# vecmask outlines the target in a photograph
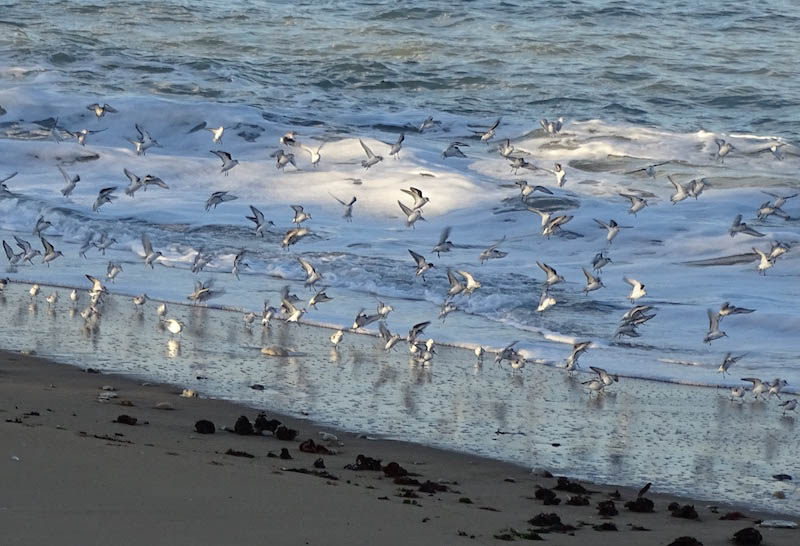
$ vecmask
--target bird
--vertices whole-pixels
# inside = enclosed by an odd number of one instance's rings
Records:
[[[758,378],[741,378],[742,381],[750,381],[753,385],[751,391],[755,399],[760,399],[760,396],[769,390],[769,385]]]
[[[473,131],[476,135],[480,135],[480,140],[483,142],[487,142],[492,139],[495,135],[496,130],[500,124],[501,120],[499,117],[486,131]]]
[[[6,194],[10,194],[10,193],[6,184],[7,181],[15,177],[18,173],[19,172],[13,172],[12,174],[7,176],[7,177],[0,179],[0,195]]]
[[[495,360],[493,361],[497,364],[501,364],[503,360],[510,360],[516,351],[515,352],[514,346],[520,341],[516,340],[510,344],[505,347],[495,355]]]
[[[761,258],[757,267],[757,271],[761,274],[766,275],[766,270],[774,266],[773,258],[772,260],[771,255],[771,251],[769,255],[764,252],[753,247],[752,250]]]
[[[165,316],[168,310],[167,308],[167,304],[163,302],[162,303],[158,305],[156,310],[157,316],[161,319]]]
[[[550,195],[554,195],[552,191],[545,187],[540,185],[530,186],[526,180],[518,180],[513,182],[520,188],[520,196],[522,201],[525,202],[530,195],[537,191]]]
[[[195,304],[206,301],[224,294],[224,290],[214,290],[214,280],[211,279],[204,282],[200,281],[196,282],[192,293],[187,296],[187,299],[191,301]]]
[[[473,351],[478,361],[482,361],[485,353],[485,349],[481,346],[477,346]]]
[[[730,237],[734,237],[736,234],[741,233],[755,237],[764,237],[766,234],[761,233],[750,227],[745,223],[741,221],[743,216],[740,214],[735,217],[735,218],[729,230]]]
[[[333,300],[335,298],[329,297],[325,292],[324,288],[318,291],[310,298],[309,302],[309,306],[317,310],[316,304],[328,302]]]
[[[364,169],[368,169],[383,160],[383,157],[379,155],[375,155],[365,143],[359,138],[359,143],[360,143],[368,159],[361,161],[361,164]]]
[[[409,253],[414,260],[416,265],[415,275],[422,277],[423,281],[425,280],[424,273],[430,269],[434,267],[434,264],[426,262],[426,259],[421,255],[409,249],[408,250]]]
[[[286,309],[286,322],[298,322],[303,315],[307,310],[304,308],[297,308],[292,302],[285,298],[283,298],[280,305]]]
[[[389,156],[393,156],[395,159],[399,159],[399,153],[401,150],[404,139],[405,138],[404,133],[401,133],[396,142],[392,144],[391,148],[389,152]]]
[[[119,112],[108,104],[99,105],[97,102],[86,107],[87,109],[91,111],[96,115],[97,119],[104,117],[106,113],[115,113]]]
[[[602,380],[597,379],[593,379],[580,383],[586,386],[589,390],[589,394],[594,393],[600,394],[604,389],[606,385]]]
[[[632,302],[646,295],[645,285],[636,279],[632,279],[625,277],[622,279],[633,287],[628,297]]]
[[[382,321],[379,324],[379,331],[381,339],[384,341],[384,350],[387,352],[391,350],[402,338],[399,334],[392,334],[386,325]]]
[[[274,223],[271,221],[265,221],[264,214],[258,209],[254,206],[250,205],[252,216],[246,216],[246,218],[255,224],[255,234],[264,237],[264,231],[267,227],[268,224],[274,226]]]
[[[798,193],[787,195],[780,195],[770,192],[762,190],[762,194],[763,193],[770,196],[774,198],[774,200],[771,205],[776,208],[780,208],[785,204],[787,200],[798,196],[800,193]]]
[[[98,212],[101,206],[107,203],[111,203],[114,199],[118,198],[112,193],[118,188],[115,186],[111,187],[107,187],[100,190],[97,197],[92,206],[92,211]]]
[[[729,143],[722,139],[715,139],[714,143],[715,142],[718,148],[717,152],[715,157],[718,162],[724,163],[724,158],[731,153],[735,149],[733,145]]]
[[[76,305],[79,300],[79,295],[76,289],[72,289],[69,296],[70,301],[73,306]]]
[[[542,269],[547,276],[545,282],[545,286],[549,287],[553,285],[564,281],[564,276],[558,275],[556,270],[548,265],[544,263],[537,261],[537,265]]]
[[[303,145],[302,148],[304,150],[310,155],[310,161],[312,166],[317,167],[321,159],[320,152],[325,143],[323,141],[316,149]]]
[[[173,337],[181,334],[184,328],[184,324],[180,321],[176,319],[170,318],[169,319],[165,319],[164,324],[167,330],[171,333]]]
[[[345,211],[342,217],[344,218],[346,222],[352,222],[352,208],[354,204],[355,204],[357,200],[356,196],[354,196],[347,202],[340,199],[332,194],[330,194],[335,200],[345,207]]]
[[[563,187],[566,182],[566,173],[559,162],[554,164],[554,169],[552,170],[540,167],[538,168],[545,171],[555,176],[558,187]]]
[[[106,250],[112,246],[112,245],[118,241],[114,238],[109,238],[107,233],[103,232],[102,231],[100,240],[93,243],[98,250],[101,254],[105,255]]]
[[[77,184],[80,180],[80,176],[76,175],[72,177],[59,165],[57,167],[61,173],[65,181],[65,187],[60,191],[65,198],[69,198],[74,190]]]
[[[147,295],[144,293],[140,295],[133,297],[132,301],[136,310],[140,312],[143,306],[144,306],[148,299]]]
[[[224,132],[224,126],[220,126],[216,128],[210,127],[204,127],[203,129],[207,130],[207,131],[211,132],[212,136],[212,142],[222,144],[222,139]]]
[[[205,210],[208,211],[212,208],[216,209],[217,205],[225,202],[238,199],[238,197],[234,195],[230,194],[226,191],[217,191],[212,193],[210,197],[206,200],[205,205]]]
[[[289,164],[296,168],[295,157],[293,153],[288,153],[281,149],[279,149],[270,156],[277,158],[276,159],[276,168],[280,170],[285,170],[285,167]]]
[[[415,221],[421,220],[425,221],[425,217],[422,217],[422,213],[421,209],[411,209],[398,200],[397,202],[406,217],[406,226],[414,228]]]
[[[50,307],[51,307],[56,304],[59,298],[58,293],[56,292],[52,292],[51,294],[47,296],[46,301]]]
[[[442,252],[450,252],[451,249],[454,248],[454,244],[449,240],[451,230],[451,226],[447,226],[441,231],[439,239],[437,243],[433,248],[431,252],[436,252],[438,258]]]
[[[0,278],[0,293],[2,293],[10,282],[10,279],[6,278]]]
[[[647,201],[644,199],[634,195],[625,193],[620,193],[619,195],[629,200],[631,205],[628,211],[629,213],[634,215],[641,210],[647,206]]]
[[[307,277],[305,282],[305,286],[312,286],[324,277],[321,274],[317,272],[313,265],[302,257],[296,258],[305,272]]]
[[[411,187],[408,189],[401,189],[401,191],[411,196],[414,200],[413,209],[420,209],[430,201],[430,199],[423,195],[422,191],[415,187]]]
[[[38,294],[40,290],[40,287],[38,283],[34,283],[29,290],[29,295],[31,299],[34,299]]]
[[[740,400],[745,396],[746,392],[746,390],[742,387],[733,387],[731,390],[731,395],[730,399],[731,401]]]
[[[783,415],[786,415],[787,410],[788,411],[794,411],[797,406],[798,402],[797,399],[790,399],[779,404],[779,406],[783,407]]]
[[[32,232],[33,235],[41,237],[41,232],[48,228],[52,226],[51,222],[44,219],[44,218],[41,214],[37,219],[34,228]]]
[[[505,241],[505,235],[502,239],[496,242],[485,249],[481,253],[478,258],[480,263],[482,264],[489,260],[494,259],[501,259],[508,255],[508,253],[504,251],[498,250],[497,247]]]
[[[674,180],[671,175],[666,176],[675,189],[675,193],[671,195],[670,200],[673,204],[673,205],[688,198],[689,197],[688,188],[682,185]]]
[[[604,286],[600,278],[595,276],[584,268],[581,268],[586,278],[586,284],[584,288],[584,293],[587,294],[591,291],[597,290]]]
[[[43,236],[40,239],[44,250],[43,261],[42,263],[46,263],[49,267],[50,262],[54,260],[63,255],[62,251],[56,251],[51,243],[47,241]]]
[[[164,189],[169,189],[169,186],[159,177],[147,174],[142,181],[144,186],[144,191],[147,191],[148,186],[157,186]]]
[[[77,139],[77,141],[81,146],[85,146],[86,138],[90,135],[106,131],[108,129],[93,130],[89,130],[84,128],[79,131],[73,132],[69,132],[72,137]]]
[[[467,157],[458,147],[469,147],[469,145],[458,141],[455,141],[450,143],[446,149],[442,153],[442,158],[446,159],[449,157],[465,158]]]
[[[710,183],[708,182],[706,178],[692,179],[687,185],[687,191],[690,196],[696,199],[702,194],[706,187],[710,187]]]
[[[280,137],[279,141],[282,146],[295,146],[299,145],[299,141],[297,139],[298,134],[295,130],[291,130]]]
[[[648,166],[623,173],[623,174],[627,175],[634,174],[638,172],[646,172],[647,176],[654,179],[656,178],[656,173],[655,168],[669,163],[669,161],[664,161],[666,162],[661,162],[649,165]]]
[[[228,176],[230,170],[240,163],[239,161],[232,158],[231,154],[227,152],[220,150],[210,150],[210,152],[218,157],[222,161],[221,172]]]
[[[570,373],[576,369],[577,369],[580,356],[588,350],[591,346],[591,342],[587,341],[580,341],[582,342],[577,342],[572,345],[572,349],[570,354],[565,361],[565,369]]]
[[[619,382],[619,376],[610,374],[604,369],[598,367],[590,366],[590,369],[596,373],[605,386],[610,386],[615,382]]]
[[[290,206],[295,213],[293,218],[292,223],[299,225],[303,222],[308,220],[312,218],[311,214],[304,211],[304,207],[300,205],[292,205]]]
[[[557,302],[555,298],[550,295],[546,288],[542,293],[540,297],[538,306],[536,310],[538,312],[543,312],[555,305]]]
[[[137,155],[146,155],[147,150],[152,147],[161,147],[157,140],[152,137],[148,131],[137,123],[135,124],[135,128],[138,134],[138,139],[126,138],[132,145],[133,143]]]
[[[363,308],[359,310],[354,319],[353,325],[351,328],[352,330],[356,330],[372,323],[380,320],[381,316],[377,314],[367,315]]]
[[[239,274],[240,270],[245,268],[249,268],[249,264],[248,264],[243,261],[246,250],[240,250],[235,256],[233,261],[232,274],[235,279],[239,281]]]
[[[610,257],[606,256],[603,252],[598,252],[594,257],[592,261],[593,270],[599,272],[603,267],[609,263],[613,263]]]
[[[600,226],[606,229],[607,231],[606,239],[609,244],[611,244],[613,240],[619,233],[623,229],[627,228],[629,226],[620,226],[615,220],[611,219],[607,224],[601,220],[595,219],[593,220]]]
[[[788,383],[785,379],[776,378],[771,382],[769,384],[768,397],[774,395],[780,400],[780,394],[779,394],[783,387],[787,385]]]
[[[447,275],[450,286],[447,295],[449,297],[453,297],[463,292],[465,288],[464,284],[459,277],[458,277],[449,269],[447,269]]]
[[[37,256],[42,254],[39,250],[33,249],[31,244],[27,241],[20,238],[15,235],[14,234],[14,238],[18,247],[22,250],[21,262],[27,262],[33,265],[32,259]],[[8,251],[6,251],[6,252],[8,256]],[[9,258],[10,262],[12,260]]]
[[[458,307],[450,301],[446,300],[442,303],[438,317],[442,320],[443,324],[448,314],[458,310]]]
[[[474,279],[474,277],[469,273],[463,270],[456,270],[456,274],[457,273],[462,276],[466,280],[466,284],[464,288],[463,293],[467,295],[471,295],[473,293],[482,286],[480,282]]]
[[[381,316],[381,320],[385,320],[389,313],[395,309],[390,305],[386,304],[378,299],[377,310],[377,314]]]
[[[134,198],[135,192],[144,187],[143,179],[139,177],[135,174],[126,168],[124,168],[123,171],[126,177],[129,179],[130,183],[128,187],[124,191],[127,196]]]
[[[330,336],[330,340],[334,347],[338,348],[338,346],[342,339],[344,334],[343,330],[340,329]]]
[[[163,257],[162,251],[154,251],[150,240],[147,234],[143,233],[141,238],[143,247],[144,255],[144,261],[145,265],[150,265],[151,268],[154,268],[154,263]]]
[[[727,373],[729,368],[735,363],[745,355],[734,356],[729,351],[724,357],[722,362],[717,370],[718,372],[723,374],[723,377]]]
[[[724,302],[720,309],[717,313],[720,318],[735,314],[747,314],[751,313],[755,311],[754,309],[750,309],[738,307],[732,305],[728,302]]]
[[[707,309],[707,314],[709,322],[709,328],[704,338],[703,342],[709,344],[713,341],[722,337],[727,337],[727,334],[719,329],[719,316],[711,310]]]
[[[548,135],[553,136],[557,136],[561,129],[564,121],[564,117],[560,117],[554,121],[550,121],[546,118],[540,119],[540,125]]]
[[[308,228],[299,228],[294,228],[287,231],[281,243],[282,248],[287,249],[292,245],[296,243],[311,233]]]

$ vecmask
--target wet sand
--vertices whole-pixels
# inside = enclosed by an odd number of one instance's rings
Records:
[[[364,439],[354,434],[332,431],[343,445],[334,447],[336,454],[303,453],[298,445],[309,438],[323,444],[318,425],[269,412],[266,416],[300,432],[293,441],[282,441],[270,435],[242,436],[228,431],[242,414],[254,420],[259,411],[224,401],[179,396],[180,389],[113,375],[87,373],[78,368],[12,353],[0,353],[0,522],[4,544],[92,544],[97,543],[138,544],[168,541],[172,544],[238,543],[243,544],[491,544],[536,527],[527,522],[541,513],[554,513],[575,531],[538,533],[551,544],[669,544],[679,536],[693,536],[705,544],[727,544],[735,532],[761,519],[787,518],[744,510],[747,520],[719,520],[722,515],[737,508],[660,495],[657,475],[646,497],[654,501],[655,513],[631,513],[622,506],[636,497],[636,491],[619,487],[618,516],[601,517],[596,506],[618,488],[582,483],[590,491],[588,506],[565,506],[572,492],[554,491],[562,503],[553,507],[536,498],[537,486],[552,488],[558,481],[531,473],[530,469],[486,459],[397,441]],[[447,490],[428,494],[417,485],[398,485],[382,471],[344,469],[361,454],[381,460],[384,467],[394,461],[413,475],[404,478],[446,486]],[[797,544],[800,531],[758,528],[768,545]],[[680,519],[669,514],[668,503],[693,504],[700,520]],[[218,427],[214,435],[198,435],[193,426],[198,419],[208,419]],[[301,474],[288,469],[318,470],[313,463],[321,456],[328,476]],[[112,422],[123,414],[137,418],[134,426]],[[285,447],[293,459],[268,458],[269,451],[278,454]],[[594,526],[612,522],[618,531],[597,531]],[[106,402],[97,401],[102,392],[117,396]],[[230,450],[249,453],[253,458],[225,454]],[[168,403],[173,410],[155,409],[161,403]],[[633,525],[650,531],[635,531]]]

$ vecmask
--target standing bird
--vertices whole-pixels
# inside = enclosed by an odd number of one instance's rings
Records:
[[[375,155],[365,143],[360,139],[358,140],[367,156],[367,159],[361,161],[361,164],[364,169],[368,169],[378,163],[383,161],[383,157],[379,155]]]
[[[176,319],[169,318],[164,321],[164,323],[167,329],[172,335],[173,338],[176,335],[180,335],[184,328],[184,324]]]

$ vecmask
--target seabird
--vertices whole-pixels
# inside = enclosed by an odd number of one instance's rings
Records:
[[[233,157],[227,152],[220,150],[210,150],[210,152],[218,157],[222,161],[221,172],[228,176],[228,171],[229,171],[239,164],[239,161],[231,158]]]
[[[604,369],[599,367],[590,366],[591,370],[598,374],[600,381],[602,381],[605,386],[610,386],[615,382],[619,382],[619,376],[610,374]]]
[[[57,292],[52,292],[48,297],[47,295],[46,301],[51,308],[55,303],[57,303],[59,297]]]
[[[540,185],[530,186],[526,180],[518,180],[513,182],[520,187],[520,196],[522,201],[525,202],[530,195],[536,191],[540,191],[541,192],[549,195],[553,195],[552,191],[545,187]]]
[[[569,373],[577,369],[580,356],[588,350],[591,346],[591,341],[580,341],[582,342],[577,342],[572,345],[572,349],[570,354],[565,361],[565,368]]]
[[[107,233],[103,232],[102,231],[100,240],[93,243],[94,245],[102,255],[105,255],[106,250],[112,246],[112,245],[118,241],[114,238],[109,238]]]
[[[396,343],[402,339],[399,334],[392,334],[384,323],[380,321],[379,325],[379,329],[380,335],[385,344],[384,345],[384,350],[387,352],[391,350]]]
[[[753,247],[752,250],[761,258],[757,267],[757,271],[761,274],[766,275],[766,270],[770,268],[774,265],[773,261],[771,257],[771,251],[769,256],[764,252],[760,250]]]
[[[501,364],[503,360],[510,359],[516,351],[514,350],[514,346],[520,341],[516,340],[508,345],[495,355],[495,360],[493,361],[497,364]]]
[[[480,135],[480,140],[483,142],[487,142],[495,136],[495,132],[501,121],[499,117],[488,129],[487,131],[473,131],[476,135]]]
[[[107,273],[106,278],[108,281],[115,282],[115,279],[118,274],[123,271],[122,266],[114,263],[115,262],[109,262],[107,266]]]
[[[732,305],[728,302],[724,302],[717,314],[718,314],[720,318],[735,314],[748,314],[754,312],[754,309],[750,309],[738,307]]]
[[[797,399],[790,399],[779,404],[779,406],[783,407],[783,415],[786,415],[787,410],[788,411],[792,411],[796,408],[798,403]]]
[[[709,326],[708,331],[705,336],[703,342],[709,344],[713,341],[722,337],[727,337],[727,334],[719,329],[719,315],[718,315],[708,308],[707,313],[709,322]]]
[[[751,391],[756,399],[760,399],[760,395],[768,391],[769,387],[770,386],[763,382],[758,378],[741,378],[742,381],[750,381],[753,385]]]
[[[249,268],[249,264],[243,262],[244,256],[247,251],[245,250],[240,250],[235,256],[233,261],[232,274],[235,279],[239,281],[239,274],[240,270],[245,268]]]
[[[473,293],[482,286],[480,282],[475,280],[473,276],[469,273],[463,270],[456,270],[456,273],[460,274],[466,281],[463,293],[467,295],[471,295]]]
[[[358,140],[367,156],[367,159],[361,161],[361,164],[364,169],[368,169],[383,160],[383,156],[375,155],[363,141],[360,139]]]
[[[218,191],[212,193],[205,203],[205,210],[208,211],[212,208],[216,209],[217,205],[221,203],[238,199],[238,197],[228,193],[227,191]]]
[[[609,263],[612,263],[612,260],[602,252],[598,252],[595,256],[592,261],[593,270],[599,272],[603,267]]]
[[[316,149],[303,145],[302,148],[304,150],[310,155],[310,161],[312,166],[317,167],[321,159],[320,152],[325,143],[323,141]]]
[[[21,239],[14,234],[14,238],[18,247],[22,250],[21,262],[28,262],[33,265],[32,259],[37,256],[42,254],[39,250],[33,249],[31,244],[28,241]]]
[[[213,143],[221,144],[224,131],[224,126],[219,126],[218,128],[204,127],[205,130],[209,131],[212,135],[212,139]]]
[[[146,293],[142,293],[141,295],[133,297],[132,301],[137,311],[141,311],[143,307],[148,300]]]
[[[451,226],[447,226],[441,231],[439,239],[437,243],[433,248],[431,252],[436,252],[438,257],[440,257],[440,253],[444,252],[448,252],[454,247],[453,243],[449,239],[451,230]]]
[[[334,298],[329,297],[325,292],[324,288],[318,291],[310,298],[309,302],[309,306],[317,310],[316,304],[328,302],[333,300]]]
[[[126,168],[124,168],[123,171],[126,177],[129,179],[130,183],[128,187],[124,190],[126,195],[133,197],[135,196],[135,192],[144,187],[144,184],[142,179]]]
[[[774,395],[780,400],[780,392],[784,386],[788,385],[787,380],[777,378],[770,382],[769,385],[768,397]]]
[[[299,142],[296,137],[298,136],[298,132],[291,130],[283,135],[279,140],[280,144],[284,146],[298,146]]]
[[[722,362],[719,367],[717,371],[723,374],[723,377],[727,373],[729,368],[735,363],[745,355],[733,356],[729,351],[724,357]]]
[[[286,153],[283,149],[279,149],[270,156],[276,158],[276,168],[281,170],[285,170],[285,167],[289,164],[296,168],[296,164],[294,158],[294,153]]]
[[[92,206],[92,210],[99,213],[99,208],[106,203],[110,203],[117,198],[113,193],[118,188],[115,186],[101,189],[95,201]]]
[[[733,401],[738,399],[742,399],[745,395],[746,391],[743,387],[733,387],[731,390],[731,396],[730,400]]]
[[[546,133],[551,136],[557,136],[561,129],[564,121],[564,117],[560,117],[554,121],[550,121],[546,118],[540,119],[540,124]]]
[[[144,191],[146,192],[148,186],[157,186],[164,189],[169,189],[169,187],[161,178],[148,174],[146,174],[142,182],[144,186]]]
[[[720,163],[724,163],[724,158],[735,149],[733,145],[729,143],[722,139],[715,139],[714,143],[715,142],[718,147],[716,154],[716,160],[720,162]]]
[[[690,196],[696,199],[701,195],[706,187],[710,187],[710,183],[708,182],[706,178],[692,179],[688,184],[687,191]]]
[[[670,199],[673,205],[679,202],[685,200],[689,196],[688,189],[688,185],[685,187],[679,183],[674,180],[671,175],[666,176],[675,189],[675,193],[671,195]]]
[[[459,294],[465,290],[465,286],[457,276],[449,269],[447,269],[447,275],[450,286],[447,295],[449,297],[453,297]]]
[[[40,215],[37,219],[34,228],[32,232],[33,235],[41,237],[41,232],[48,228],[52,226],[51,222],[44,219],[43,215]]]
[[[549,295],[549,294],[546,288],[542,293],[540,297],[538,306],[536,310],[538,312],[543,312],[556,304],[557,302],[555,298]]]
[[[414,260],[416,264],[416,269],[415,276],[422,276],[423,281],[425,280],[424,273],[430,269],[434,267],[434,264],[426,262],[424,256],[420,255],[409,249],[408,251]]]
[[[566,173],[559,162],[554,164],[554,169],[552,170],[540,167],[538,168],[550,173],[556,177],[556,182],[559,187],[563,187],[566,182]]]
[[[590,394],[593,392],[600,394],[601,391],[603,391],[606,385],[602,380],[597,379],[593,379],[580,383],[586,386],[589,390]]]
[[[106,113],[115,113],[119,112],[108,104],[99,105],[97,102],[88,106],[87,105],[87,109],[95,113],[97,119],[103,118]]]
[[[333,334],[329,338],[334,347],[338,348],[338,346],[342,339],[344,334],[344,331],[340,329],[341,330],[338,330]]]
[[[335,200],[345,207],[345,211],[342,217],[348,222],[352,222],[352,208],[354,204],[355,204],[357,200],[356,196],[354,196],[347,202],[340,199],[332,194],[330,194]]]
[[[734,237],[736,234],[740,233],[748,235],[755,237],[764,237],[766,234],[761,233],[750,227],[745,223],[741,221],[743,216],[740,214],[735,217],[735,218],[729,230],[730,237]]]
[[[77,184],[80,180],[80,176],[76,175],[72,177],[59,165],[57,167],[61,173],[64,178],[66,186],[61,190],[62,195],[66,198],[70,197]]]
[[[440,123],[441,122],[435,121],[433,117],[428,117],[421,123],[418,130],[421,134],[425,129],[427,129],[431,128]]]
[[[268,225],[274,226],[274,223],[271,221],[266,221],[262,212],[254,206],[250,205],[252,216],[246,216],[246,218],[255,224],[255,235],[260,235],[263,239],[264,231]]]

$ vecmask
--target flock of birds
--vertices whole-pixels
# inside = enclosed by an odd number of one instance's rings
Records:
[[[376,312],[368,315],[363,308],[356,314],[350,331],[358,331],[375,322],[387,352],[404,339],[414,360],[422,365],[430,365],[435,355],[434,340],[421,338],[430,320],[413,325],[406,336],[391,332],[385,322],[393,307],[379,301]],[[42,233],[53,225],[41,215],[32,230],[43,246],[40,252],[26,239],[13,235],[17,251],[5,240],[1,241],[10,267],[30,263],[39,255],[47,266],[62,255]],[[648,294],[644,283],[636,279],[624,277],[631,288],[628,298],[633,305],[621,318],[614,337],[639,337],[638,328],[656,316],[654,306],[637,303]],[[530,206],[529,201],[535,192],[553,195],[553,188],[517,180],[520,198],[529,211],[541,217],[541,236],[552,237],[573,219],[572,215],[554,213]],[[446,270],[449,286],[438,317],[443,321],[457,308],[456,297],[469,297],[483,285],[466,269]],[[555,163],[552,170],[533,164],[524,157],[529,153],[517,148],[506,138],[496,148],[514,173],[521,169],[549,172],[555,188],[563,188],[567,182],[567,173],[561,164]],[[319,166],[323,144],[313,148],[300,143],[294,130],[279,138],[281,146],[272,156],[279,170],[296,165],[295,151],[307,152],[311,166]],[[266,328],[275,318],[297,323],[307,311],[299,297],[289,293],[289,286],[283,288],[279,309],[264,304],[259,321]],[[407,226],[413,228],[417,221],[424,220],[423,209],[430,200],[419,188],[411,187],[401,190],[412,202],[397,201]],[[101,279],[86,274],[90,284],[88,305],[80,312],[87,325],[94,326],[100,318],[104,297],[108,292]],[[719,328],[724,317],[754,312],[725,302],[718,311],[708,310],[708,330],[703,341],[709,343],[728,335]],[[307,303],[310,308],[332,300],[320,286],[323,276],[308,260],[298,256],[297,260],[306,275],[305,285],[316,291]],[[594,256],[589,267],[581,268],[587,281],[582,291],[586,293],[605,288],[600,275],[604,266],[613,262],[605,248]],[[697,199],[712,184],[705,178],[698,178],[682,184],[667,176],[674,190],[669,199],[673,205],[690,198]],[[546,277],[536,312],[544,312],[558,303],[550,289],[565,280],[551,265],[536,261]],[[313,217],[299,205],[293,205],[293,227],[286,232],[280,245],[287,250],[311,232],[304,224]],[[776,242],[766,249],[752,248],[758,261],[756,271],[765,275],[790,248],[786,243]],[[150,174],[140,177],[126,168],[122,170],[130,182],[124,193],[132,199],[139,190],[146,192],[149,187],[170,189],[163,180]],[[788,200],[797,196],[769,193],[770,199],[759,206],[756,213],[760,220],[775,215],[787,219],[791,218],[782,208]],[[769,381],[748,377],[741,380],[752,383],[750,391],[755,399],[779,395],[786,383],[782,378]],[[72,137],[84,147],[89,137],[106,129],[70,131],[60,127],[57,117],[47,131],[56,143]],[[600,367],[590,367],[596,376],[582,383],[590,393],[601,393],[620,379]],[[494,361],[499,365],[508,360],[513,371],[524,367],[527,359],[515,348],[517,340],[496,353]],[[161,146],[144,127],[136,124],[137,137],[128,139],[137,155],[145,155],[149,149]],[[195,283],[194,289],[187,299],[197,304],[224,294],[209,281]],[[102,254],[118,241],[104,233],[86,239],[78,252],[83,258],[92,247]],[[579,358],[593,345],[590,341],[575,342],[563,366],[570,374],[579,368]],[[160,323],[173,336],[180,335],[185,327],[181,321],[167,317],[167,305],[161,302],[156,309]],[[246,217],[253,225],[254,235],[261,237],[273,225],[256,206],[249,205],[251,215]],[[734,220],[729,230],[731,238],[739,235],[760,238],[765,235],[743,222],[740,214]],[[142,237],[143,263],[152,267],[165,256],[154,248],[146,233]],[[118,198],[116,185],[100,190],[90,209],[96,212]],[[225,190],[212,193],[205,203],[206,212],[238,198]],[[450,240],[451,227],[445,227],[432,250],[438,257],[456,247]],[[422,278],[435,266],[422,255],[409,249],[416,275]],[[625,228],[616,221],[593,219],[606,233],[607,246]],[[240,163],[224,150],[211,150],[221,160],[220,173],[226,176]],[[504,238],[480,252],[479,263],[505,257],[507,253],[499,249]],[[635,215],[649,206],[646,199],[632,193],[619,193],[630,202],[628,212]],[[370,169],[385,160],[358,139],[366,157],[360,163],[364,169]],[[222,144],[225,127],[209,127],[204,121],[188,132],[209,131],[214,144]],[[470,144],[453,140],[442,153],[442,159],[467,157],[461,149]],[[557,138],[563,126],[563,117],[556,120],[540,120],[544,134]],[[69,199],[81,176],[73,176],[58,166],[66,184],[60,194]],[[200,249],[195,255],[191,270],[197,275],[214,258]],[[501,123],[500,118],[489,127],[475,132],[475,137],[485,144],[493,139]],[[715,159],[721,164],[737,148],[718,138]],[[99,119],[118,111],[107,104],[93,104],[87,107]],[[344,208],[343,220],[351,222],[356,198],[344,200],[332,195]],[[669,161],[656,163],[625,173],[630,174],[641,172],[654,179],[659,175],[656,169]],[[232,275],[237,279],[241,270],[247,267],[244,250],[234,257]],[[728,353],[717,371],[726,375],[733,364],[744,356]],[[0,198],[15,196],[7,184],[17,172],[0,180]],[[390,147],[388,155],[398,159],[405,139],[404,132]],[[109,262],[105,281],[112,282],[122,270],[122,265]],[[775,142],[766,147],[778,161],[784,158],[779,149],[784,143]],[[731,390],[731,400],[743,400],[747,390],[740,385]],[[337,349],[345,334],[345,329],[338,329],[329,339]],[[140,311],[149,300],[145,293],[133,298],[134,307]],[[429,117],[417,129],[421,133],[440,123]],[[781,402],[784,412],[794,410],[798,401],[794,398]],[[74,309],[81,299],[78,290],[72,290],[69,297]],[[250,325],[259,318],[254,312],[244,314],[244,323]],[[37,297],[41,287],[34,283],[29,292],[31,298]],[[48,304],[55,305],[59,295],[54,292],[47,297]],[[485,349],[477,346],[475,356],[482,361]],[[0,278],[0,293],[10,280]]]

